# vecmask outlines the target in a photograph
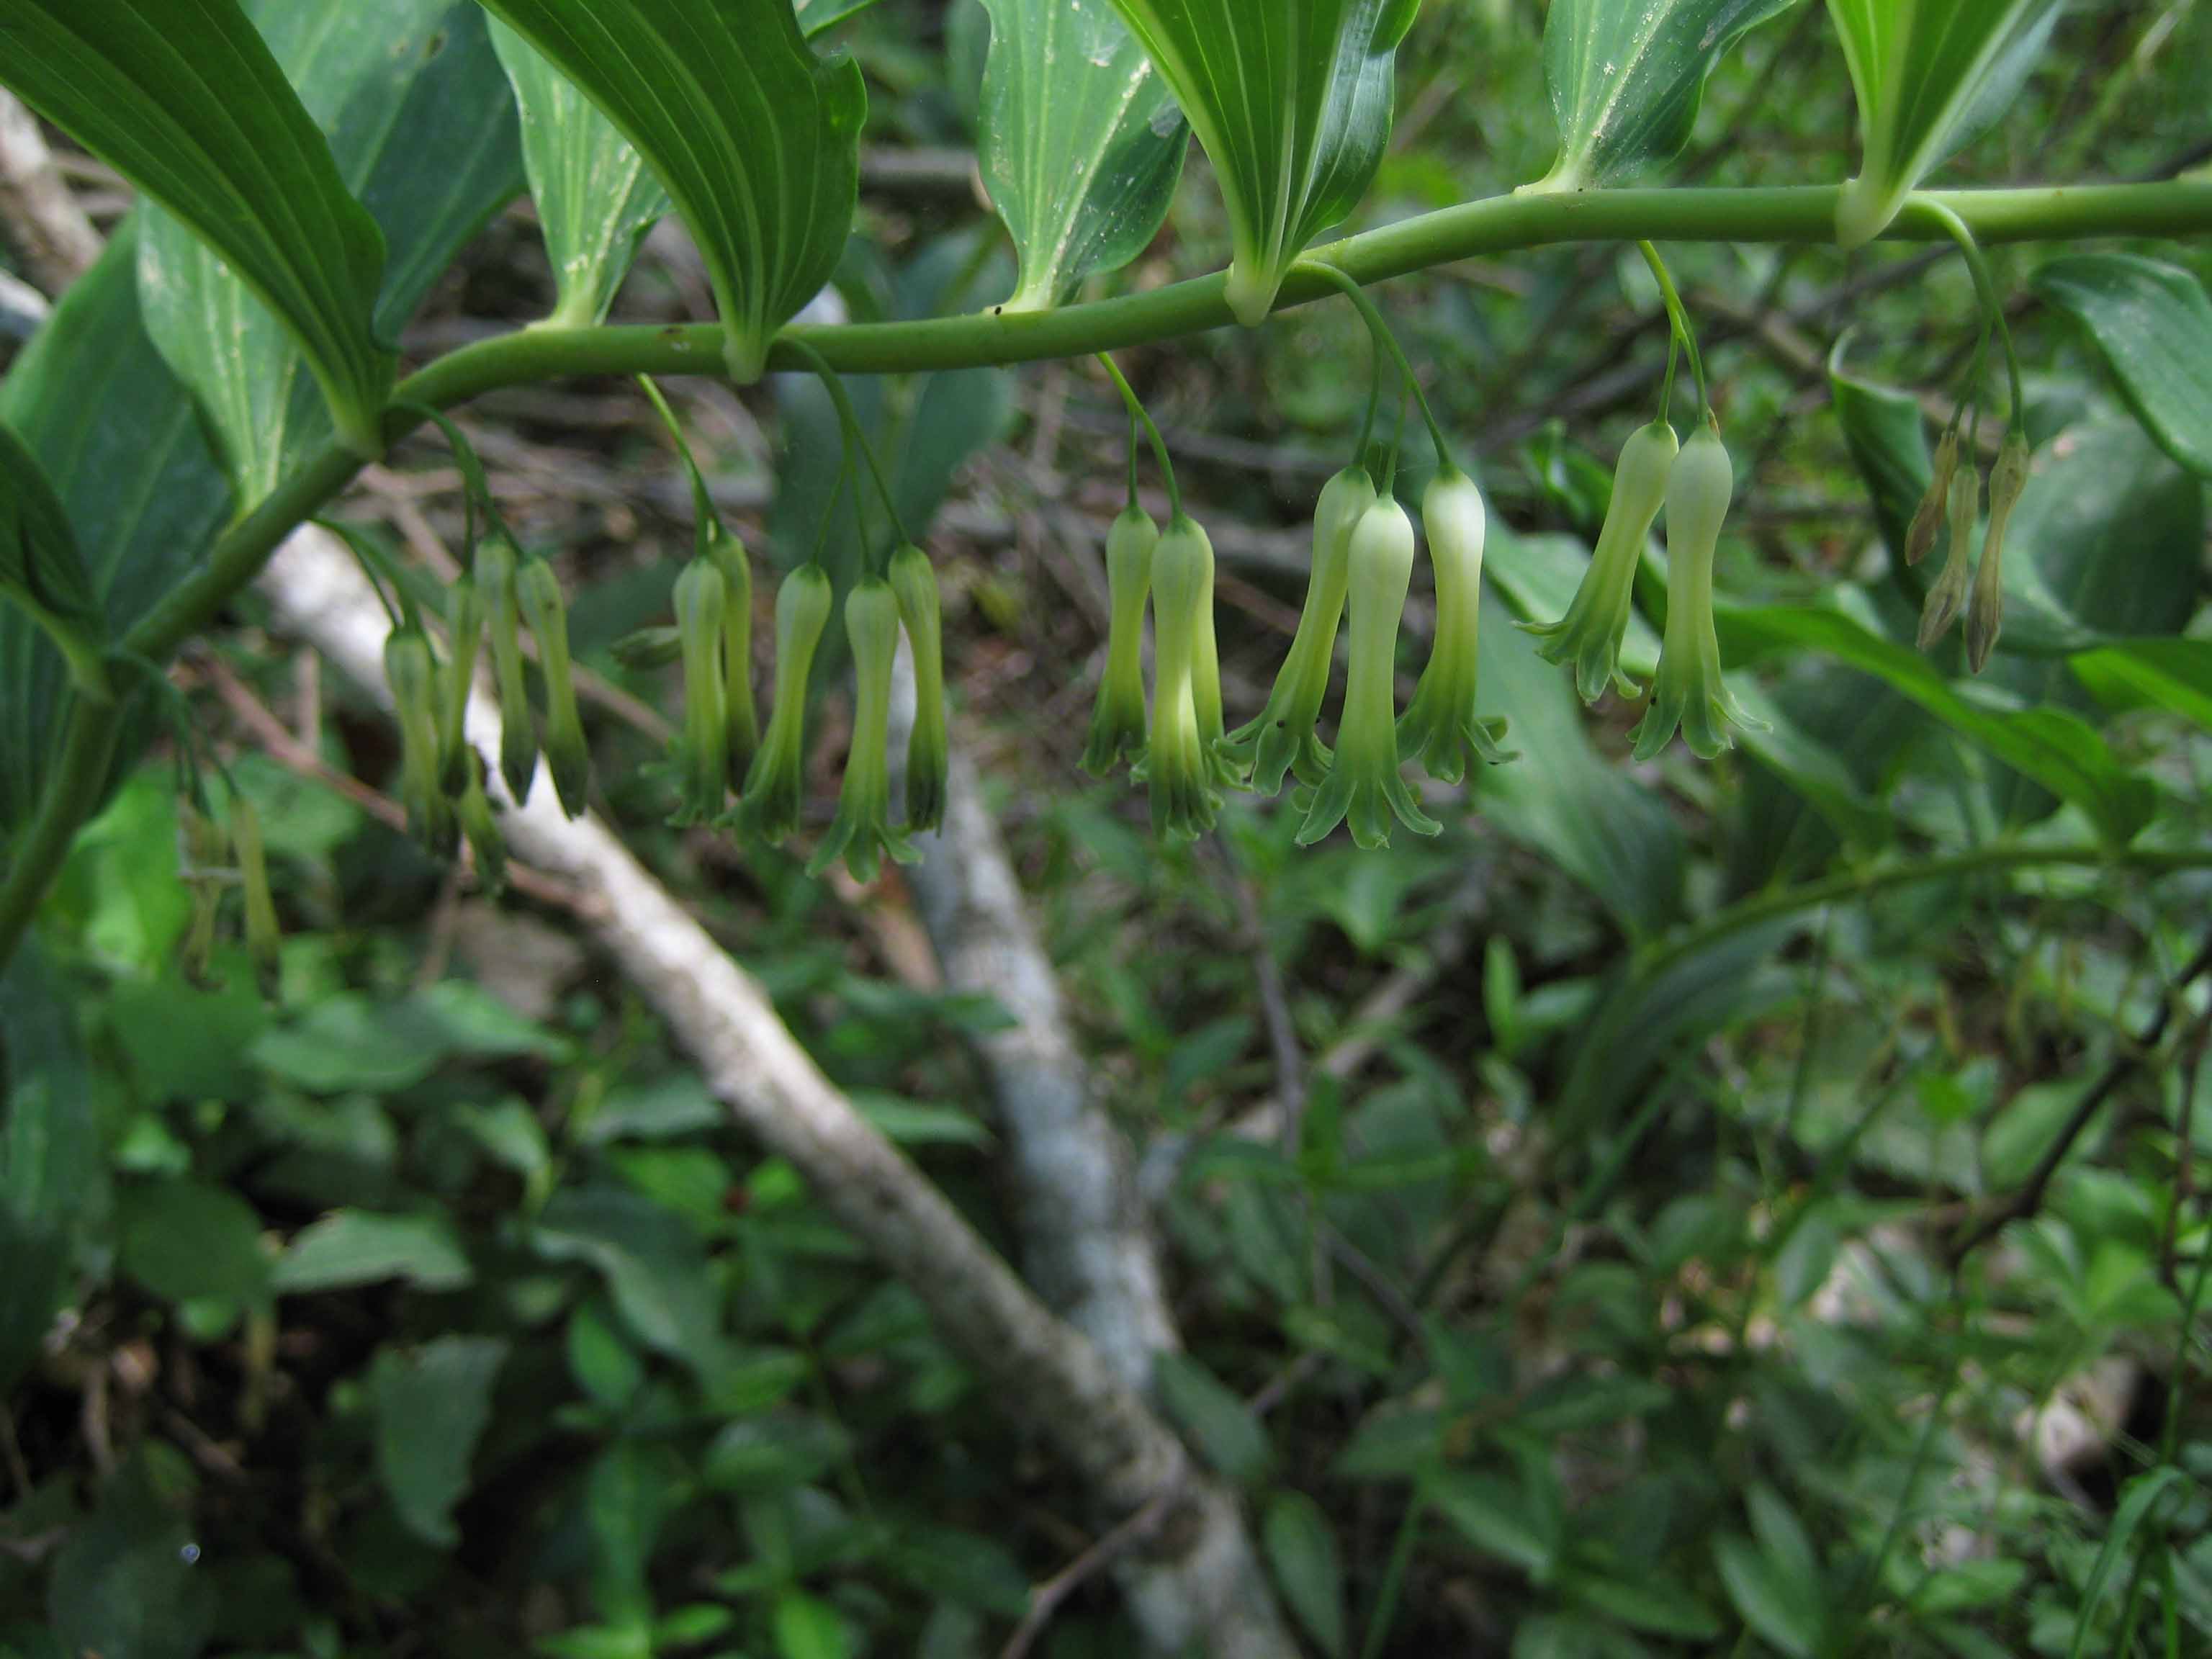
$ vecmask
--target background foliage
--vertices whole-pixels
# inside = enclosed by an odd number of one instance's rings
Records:
[[[1079,784],[1073,763],[1102,645],[1103,526],[1119,505],[1119,403],[1082,368],[969,371],[858,386],[903,511],[935,520],[959,715],[1170,1247],[1188,1352],[1163,1367],[1160,1393],[1206,1462],[1242,1488],[1285,1603],[1319,1652],[2081,1654],[2112,1651],[2125,1619],[2154,1652],[2212,1652],[2196,1149],[2210,1128],[2202,878],[2100,867],[2101,833],[2201,850],[2211,829],[2203,400],[2212,362],[2198,247],[1993,252],[2027,366],[2038,471],[2015,531],[2007,649],[1984,683],[1909,641],[1917,593],[1893,546],[1929,473],[1921,394],[1948,392],[1976,313],[1954,258],[1752,246],[1668,250],[1702,329],[1738,467],[1738,514],[1723,547],[1737,677],[1772,731],[1716,766],[1628,763],[1626,708],[1587,715],[1510,623],[1558,614],[1602,518],[1611,456],[1648,417],[1667,352],[1659,298],[1632,250],[1470,261],[1382,295],[1448,424],[1477,456],[1501,520],[1485,634],[1485,702],[1512,717],[1521,763],[1482,779],[1442,842],[1295,854],[1294,814],[1236,807],[1222,836],[1170,852],[1121,790]],[[287,921],[272,1002],[234,958],[220,989],[176,966],[191,896],[177,882],[173,752],[157,745],[78,842],[34,941],[0,981],[7,1117],[0,1127],[0,1647],[27,1659],[483,1649],[556,1658],[698,1651],[804,1658],[996,1652],[1030,1593],[1091,1540],[1050,1467],[1011,1445],[995,1403],[793,1172],[729,1126],[555,891],[496,902],[461,888],[392,827],[384,724],[289,649],[273,649],[251,602],[188,655],[182,675],[237,787],[259,805]],[[946,993],[903,887],[864,893],[664,828],[662,672],[611,647],[663,617],[689,495],[637,400],[611,384],[504,393],[469,417],[511,518],[562,565],[581,659],[599,678],[590,708],[608,811],[769,988],[779,1010],[872,1117],[997,1241],[1008,1233],[995,1137],[964,1042],[1002,1018]],[[210,439],[175,380],[207,389],[196,365],[155,352],[142,271],[198,256],[81,162],[112,251],[15,358],[0,409],[59,485],[112,625],[132,621],[204,543],[226,477],[276,475],[326,416],[283,384],[211,393]],[[399,122],[349,128],[363,63],[270,40],[395,245],[424,249],[374,319],[416,357],[557,305],[588,316],[630,246],[550,269],[528,211],[502,55],[474,4],[416,7],[436,46]],[[1365,344],[1346,307],[1128,356],[1221,552],[1231,706],[1255,708],[1293,621],[1312,494],[1344,459],[1365,396]],[[842,250],[834,296],[856,321],[1050,300],[1129,227],[1072,226],[1043,268],[1018,266],[971,182],[989,19],[979,0],[894,0],[833,26],[866,76],[860,233]],[[1611,177],[1649,161],[1604,121],[1551,118],[1539,9],[1521,0],[1432,0],[1397,56],[1397,127],[1357,223],[1509,190],[1556,164]],[[2020,103],[1938,176],[1982,180],[2168,176],[2206,160],[2212,17],[2201,4],[2107,0],[2069,9]],[[1780,11],[1668,105],[1688,150],[1659,175],[1681,183],[1830,183],[1854,152],[1844,55],[1818,9],[1693,6],[1719,27]],[[672,386],[719,495],[769,557],[788,560],[821,518],[833,417],[812,382]],[[347,510],[434,561],[459,535],[459,489],[441,451],[402,450]],[[617,319],[708,316],[738,278],[666,227],[648,236]],[[1231,228],[1211,189],[1187,187],[1124,282],[1146,286],[1227,264]],[[0,787],[21,793],[54,741],[50,663],[6,687]],[[1942,872],[1832,903],[1759,908],[1885,852]],[[1128,1650],[1103,1585],[1059,1613],[1044,1651]],[[1127,213],[1146,221],[1175,153],[1150,115]],[[1049,162],[986,155],[1050,217]],[[1992,848],[2088,849],[2085,858],[1982,857]]]

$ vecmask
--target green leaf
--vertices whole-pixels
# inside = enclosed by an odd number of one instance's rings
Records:
[[[181,1506],[154,1480],[148,1455],[142,1451],[124,1466],[105,1488],[92,1518],[73,1530],[55,1557],[46,1607],[60,1650],[72,1656],[98,1654],[104,1659],[195,1659],[209,1639],[215,1620],[215,1589],[192,1546],[193,1534]]]
[[[1880,235],[1925,175],[2003,112],[2045,44],[2063,0],[1828,0],[1857,97],[1862,145],[1861,173],[1847,185],[1838,210],[1838,238],[1849,248]]]
[[[430,1544],[449,1548],[460,1540],[451,1511],[470,1488],[470,1467],[478,1439],[489,1419],[492,1387],[507,1352],[507,1343],[495,1338],[448,1335],[410,1350],[380,1348],[372,1363],[367,1382],[375,1423],[375,1452],[378,1474],[404,1524]]]
[[[1679,152],[1692,132],[1706,80],[1724,52],[1745,33],[1797,4],[1797,0],[1554,0],[1546,22],[1545,59],[1552,105],[1561,132],[1561,148],[1550,174],[1532,190],[1577,191],[1613,183],[1648,161],[1668,159]]]
[[[98,654],[106,630],[106,617],[93,589],[66,511],[37,459],[4,424],[0,424],[0,595],[21,608],[64,654],[82,684],[105,692]]]
[[[1302,1492],[1286,1492],[1278,1494],[1267,1507],[1262,1532],[1266,1553],[1280,1593],[1298,1621],[1324,1653],[1335,1659],[1345,1650],[1346,1637],[1342,1564],[1334,1531],[1321,1506]]]
[[[2104,357],[2129,404],[2149,435],[2179,464],[2203,477],[2212,477],[2212,305],[2195,276],[2173,265],[2130,254],[2098,253],[2068,257],[2041,268],[2033,286],[2045,300],[2075,318]]]
[[[514,115],[480,10],[467,0],[394,0],[368,7],[337,0],[247,0],[252,19],[309,114],[323,126],[340,179],[368,206],[392,252],[374,313],[379,334],[395,337],[466,240],[520,186]],[[313,393],[301,350],[228,264],[178,219],[157,208],[146,215],[139,270],[149,329],[173,370],[206,411],[240,512],[256,504],[331,436],[331,416]]]
[[[191,404],[156,352],[141,320],[135,270],[137,240],[134,221],[125,221],[100,260],[73,285],[0,385],[0,417],[36,456],[67,510],[92,587],[100,597],[111,638],[137,623],[200,556],[223,517],[227,495]],[[40,797],[65,732],[70,691],[62,655],[27,616],[0,605],[0,831],[22,823]],[[115,776],[127,766],[149,723],[142,718],[119,750]]]
[[[212,1300],[248,1309],[266,1306],[270,1295],[270,1263],[260,1247],[261,1222],[251,1206],[228,1191],[190,1180],[173,1180],[124,1186],[118,1191],[118,1264],[123,1272],[155,1295],[170,1301]]]
[[[1926,439],[1926,422],[1917,399],[1909,393],[1850,374],[1844,366],[1850,338],[1846,334],[1832,351],[1827,367],[1832,403],[1853,461],[1872,498],[1876,523],[1894,565],[1903,561],[1911,524],[1934,477],[1934,462]]]
[[[1188,128],[1146,52],[1111,9],[1054,0],[981,0],[991,17],[991,45],[981,98],[980,160],[984,183],[1019,252],[1020,274],[1009,311],[1045,310],[1070,298],[1085,276],[1123,267],[1152,241],[1170,207],[1188,147]]]
[[[1163,1353],[1156,1363],[1156,1382],[1162,1404],[1170,1419],[1190,1437],[1209,1464],[1225,1476],[1242,1484],[1255,1484],[1264,1479],[1273,1463],[1273,1450],[1263,1426],[1240,1396],[1220,1382],[1206,1367],[1185,1353]]]
[[[1211,159],[1228,214],[1234,252],[1227,297],[1239,321],[1254,327],[1267,318],[1289,268],[1319,233],[1348,217],[1369,187],[1382,161],[1392,126],[1395,51],[1417,14],[1419,0],[1286,0],[1259,6],[1249,0],[1112,0],[1160,70]]]
[[[274,1287],[282,1293],[301,1293],[363,1285],[397,1278],[432,1291],[463,1288],[472,1281],[469,1261],[450,1223],[440,1213],[398,1216],[343,1209],[307,1227],[296,1237],[273,1271]]]
[[[647,232],[672,208],[668,195],[620,131],[524,38],[495,18],[490,23],[491,39],[513,87],[520,117],[525,165],[559,298],[550,321],[555,326],[590,326],[604,321]]]
[[[1755,1513],[1755,1524],[1764,1518],[1758,1545],[1738,1534],[1724,1534],[1715,1541],[1715,1560],[1723,1585],[1740,1617],[1765,1641],[1792,1659],[1810,1659],[1820,1650],[1825,1615],[1817,1566],[1802,1528],[1784,1506],[1778,1512],[1787,1523]],[[1768,1488],[1755,1488],[1754,1504],[1764,1498],[1771,1507],[1780,1504]]]
[[[132,0],[0,0],[0,36],[9,41],[0,80],[191,228],[274,312],[306,355],[345,441],[365,456],[381,453],[380,412],[392,381],[396,358],[377,341],[372,316],[386,256],[383,238],[370,214],[348,192],[325,137],[236,0],[198,0],[192,5],[150,7]]]
[[[1719,1633],[1722,1621],[1700,1601],[1673,1579],[1633,1577],[1610,1568],[1583,1567],[1562,1577],[1561,1589],[1568,1597],[1641,1632],[1701,1642],[1710,1641]]]
[[[2155,788],[2147,779],[2126,771],[2097,732],[2070,713],[2050,707],[2010,711],[1992,708],[1962,693],[1919,654],[1874,633],[1841,612],[1812,608],[1724,609],[1718,614],[1725,647],[1733,639],[1738,650],[1749,647],[1815,650],[1875,676],[2009,767],[2081,808],[2107,838],[2124,845],[2148,823],[2155,804]]]
[[[2068,665],[2087,689],[2108,708],[2148,703],[2179,714],[2212,732],[2212,641],[2187,637],[2131,641],[2075,655]]]
[[[652,166],[701,248],[726,331],[727,368],[743,383],[759,378],[773,335],[826,283],[842,255],[857,199],[859,137],[867,103],[860,70],[848,58],[820,61],[807,46],[790,6],[756,0],[482,0],[587,94]]]
[[[1427,1486],[1430,1502],[1469,1543],[1483,1553],[1512,1563],[1540,1583],[1549,1583],[1561,1542],[1547,1511],[1527,1502],[1520,1489],[1496,1477],[1455,1473],[1437,1478]]]
[[[832,1605],[804,1591],[794,1589],[781,1594],[775,1605],[774,1625],[776,1650],[781,1659],[848,1659],[853,1650],[842,1618]]]
[[[621,1316],[639,1338],[657,1351],[686,1361],[703,1374],[714,1371],[721,1358],[720,1303],[705,1255],[679,1218],[628,1192],[605,1187],[562,1192],[547,1207],[532,1237],[539,1252],[553,1259],[586,1262],[602,1276]]]

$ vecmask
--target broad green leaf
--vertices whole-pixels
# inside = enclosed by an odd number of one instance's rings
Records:
[[[480,10],[468,0],[391,0],[369,7],[337,0],[248,0],[248,12],[310,115],[323,127],[341,179],[368,206],[392,252],[374,313],[379,334],[394,338],[465,241],[521,186],[513,112]],[[205,410],[240,513],[256,504],[331,435],[330,415],[314,394],[306,361],[276,319],[215,252],[175,217],[156,207],[145,216],[139,275],[149,330],[172,368]]]
[[[871,9],[878,0],[797,0],[796,11],[800,27],[809,40],[826,32],[836,25]]]
[[[1816,1582],[1795,1579],[1749,1539],[1733,1533],[1722,1534],[1715,1542],[1715,1561],[1723,1586],[1740,1618],[1764,1640],[1790,1659],[1810,1659],[1817,1652],[1822,1622]]]
[[[721,1360],[720,1304],[707,1260],[693,1236],[678,1218],[628,1192],[611,1187],[562,1192],[547,1207],[532,1237],[538,1249],[550,1259],[586,1262],[600,1274],[625,1322],[643,1342],[662,1352],[686,1361],[704,1375],[711,1375]]]
[[[463,1288],[472,1280],[469,1261],[449,1222],[441,1213],[398,1216],[343,1209],[302,1230],[274,1268],[273,1283],[278,1292],[300,1293],[358,1286],[399,1278],[429,1291]]]
[[[91,1082],[78,1034],[75,998],[68,980],[46,960],[34,939],[27,939],[0,979],[0,1396],[33,1365],[69,1289],[71,1246],[93,1212],[103,1160],[92,1117]]]
[[[849,58],[818,59],[807,46],[791,8],[777,0],[482,0],[487,9],[515,29],[591,98],[652,166],[700,246],[721,315],[728,370],[743,383],[758,379],[775,333],[826,283],[841,258],[857,200],[859,137],[867,103],[860,70]]]
[[[1269,314],[1286,272],[1318,234],[1349,216],[1371,183],[1386,149],[1393,118],[1395,53],[1419,10],[1415,0],[1112,0],[1161,71],[1212,161],[1228,213],[1234,251],[1227,297],[1239,321],[1255,327]]]
[[[1342,1561],[1334,1531],[1321,1506],[1302,1492],[1286,1492],[1278,1494],[1267,1509],[1263,1529],[1265,1550],[1283,1600],[1322,1652],[1334,1659],[1345,1650],[1346,1636]]]
[[[1743,33],[1796,5],[1798,0],[1553,0],[1546,21],[1545,60],[1551,100],[1563,141],[1553,168],[1534,190],[1571,191],[1615,182],[1647,161],[1665,160],[1678,153],[1692,134],[1706,81],[1720,58]]]
[[[2212,477],[2212,307],[2197,277],[2173,265],[2130,254],[2096,253],[2073,256],[2044,266],[2033,281],[2038,294],[2078,320],[2109,365],[2124,396],[2151,437],[2179,463],[2203,477]]]
[[[67,514],[39,460],[4,424],[0,424],[0,598],[20,607],[67,656],[82,684],[105,691],[98,654],[106,621],[93,589]]]
[[[381,453],[380,412],[392,381],[396,359],[378,342],[372,316],[386,258],[384,240],[369,212],[349,193],[325,139],[237,0],[198,0],[191,5],[147,6],[142,0],[0,0],[0,37],[9,41],[0,80],[191,228],[275,313],[304,352],[346,442],[365,456]]]
[[[430,1544],[449,1548],[460,1540],[451,1511],[470,1488],[470,1467],[478,1439],[489,1419],[492,1387],[508,1350],[504,1340],[449,1334],[411,1350],[380,1348],[369,1369],[367,1385],[375,1422],[375,1454],[378,1474],[404,1524]]]
[[[1453,1473],[1430,1482],[1426,1488],[1430,1504],[1470,1543],[1485,1553],[1506,1560],[1540,1582],[1549,1582],[1561,1541],[1552,1528],[1548,1512],[1528,1502],[1518,1486],[1492,1475]]]
[[[1170,1419],[1188,1435],[1211,1466],[1225,1476],[1242,1484],[1255,1484],[1265,1477],[1273,1463],[1273,1450],[1263,1426],[1242,1399],[1196,1360],[1185,1354],[1163,1353],[1156,1363],[1156,1380],[1161,1402]]]
[[[510,27],[495,19],[489,23],[493,42],[511,82],[520,116],[525,163],[557,292],[557,304],[549,321],[555,326],[590,326],[604,321],[647,232],[671,208],[669,198],[634,148],[568,78]]]
[[[1706,1644],[1719,1634],[1722,1621],[1699,1600],[1675,1579],[1654,1577],[1634,1577],[1609,1567],[1581,1569],[1562,1577],[1561,1589],[1567,1597],[1620,1621],[1634,1630]]]
[[[1113,9],[1060,0],[982,0],[991,16],[991,39],[981,115],[981,164],[987,189],[1018,250],[1021,275],[1007,310],[1045,310],[1066,301],[1086,276],[1125,266],[1152,241],[1170,207],[1188,147],[1188,129],[1151,60]]]
[[[1902,561],[1911,520],[1933,477],[1934,462],[1927,442],[1925,419],[1917,400],[1908,392],[1852,374],[1844,365],[1849,337],[1838,341],[1827,362],[1832,399],[1853,461],[1871,496],[1876,523],[1894,562]]]
[[[854,1650],[842,1617],[831,1604],[802,1590],[791,1589],[778,1596],[775,1606],[774,1624],[776,1650],[781,1659],[848,1659]]]
[[[191,1547],[195,1536],[184,1506],[152,1476],[152,1459],[142,1449],[108,1482],[91,1517],[71,1531],[55,1555],[46,1608],[61,1651],[74,1656],[96,1653],[103,1659],[195,1659],[209,1639],[214,1620],[216,1590]]]
[[[234,1193],[187,1178],[124,1186],[117,1192],[118,1264],[122,1272],[155,1294],[172,1302],[202,1300],[226,1303],[242,1309],[265,1307],[270,1296],[270,1262],[259,1246],[260,1222],[252,1208]]]
[[[1838,238],[1849,248],[1880,235],[1923,178],[2004,112],[2039,54],[2064,0],[1828,0],[1856,94],[1862,145],[1861,171],[1844,188],[1838,210]]]
[[[2081,653],[2069,659],[2070,669],[2093,695],[2109,708],[2148,703],[2179,714],[2212,732],[2212,641],[2188,637],[2131,641]]]
[[[1839,611],[1810,608],[1724,609],[1718,614],[1724,647],[1816,650],[1875,676],[2016,771],[2081,808],[2109,839],[2124,845],[2148,823],[2156,793],[2148,781],[2126,771],[2095,731],[2070,713],[2051,707],[2014,711],[1992,708],[1960,690],[1919,653],[1877,635]]]
[[[68,512],[93,589],[100,597],[111,636],[135,624],[199,558],[224,514],[225,491],[193,407],[155,350],[141,321],[136,274],[137,234],[127,221],[95,267],[74,283],[0,386],[0,417],[38,459]],[[61,654],[26,617],[0,605],[0,831],[21,822],[40,796],[66,729],[71,693]],[[118,774],[137,748],[128,742],[118,761]]]

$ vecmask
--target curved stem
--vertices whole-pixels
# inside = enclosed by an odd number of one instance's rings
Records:
[[[782,340],[821,380],[834,403],[851,448],[856,448],[865,462],[891,525],[896,542],[902,545],[910,540],[896,500],[890,489],[873,448],[860,422],[848,392],[840,375],[817,349],[805,340],[787,334]],[[859,514],[860,505],[856,489],[855,512]]]
[[[1985,255],[1972,231],[1955,210],[1932,198],[1917,198],[1906,204],[1936,226],[1956,244],[1969,270],[1988,325],[1995,329],[2006,360],[2010,396],[2010,422],[2016,427],[2024,419],[2025,404],[2021,367],[2002,300]]]
[[[1134,428],[1140,424],[1155,454],[1170,501],[1172,517],[1179,520],[1183,517],[1182,502],[1170,455],[1163,435],[1120,368],[1107,353],[1097,354],[1127,405]],[[1131,473],[1132,501],[1135,493],[1134,433],[1133,429]]]
[[[1670,272],[1652,241],[1641,239],[1637,245],[1659,287],[1674,334],[1686,354],[1700,404],[1700,415],[1709,414],[1711,408],[1710,390],[1701,351],[1686,308]],[[1670,350],[1669,380],[1671,385],[1673,366]]]
[[[1303,260],[1293,268],[1294,272],[1310,268],[1323,276],[1352,302],[1368,325],[1378,354],[1386,351],[1396,362],[1407,390],[1417,404],[1431,434],[1440,470],[1449,472],[1459,471],[1450,444],[1429,402],[1409,360],[1376,302],[1356,281],[1334,266]]]

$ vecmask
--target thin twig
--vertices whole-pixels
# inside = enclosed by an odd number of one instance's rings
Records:
[[[1109,1531],[1054,1577],[1032,1589],[1030,1609],[1000,1651],[1000,1659],[1024,1659],[1066,1601],[1131,1551],[1146,1542],[1167,1518],[1183,1493],[1183,1483],[1179,1480],[1171,1482],[1135,1512]]]

